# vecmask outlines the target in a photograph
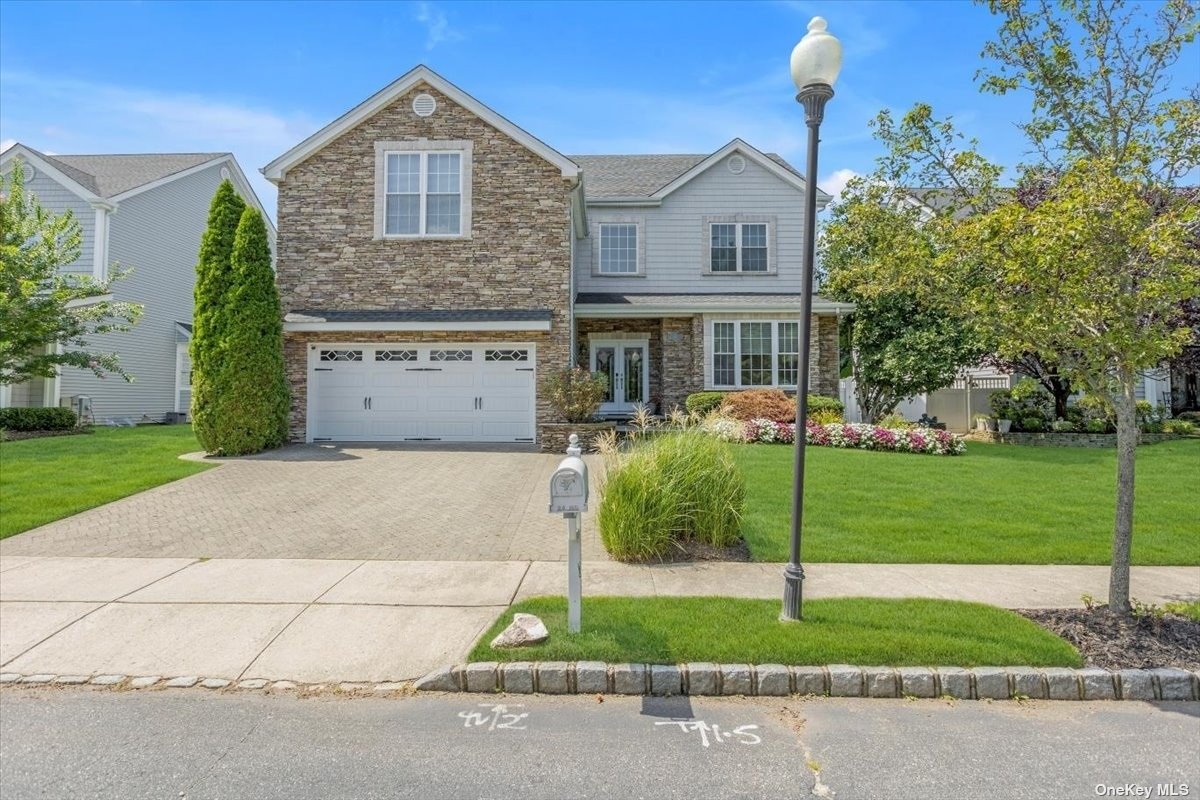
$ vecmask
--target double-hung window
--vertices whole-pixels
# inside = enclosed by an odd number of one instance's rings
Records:
[[[712,323],[712,383],[714,387],[796,387],[798,379],[799,349],[798,323],[787,321],[717,321]]]
[[[721,222],[710,224],[710,271],[717,273],[764,273],[769,271],[768,222],[747,223]]]
[[[462,153],[429,151],[411,152],[385,152],[384,219],[384,236],[457,236],[462,234],[463,176]]]
[[[639,268],[638,259],[639,248],[638,237],[638,225],[634,223],[599,223],[599,273],[607,275],[636,274]]]

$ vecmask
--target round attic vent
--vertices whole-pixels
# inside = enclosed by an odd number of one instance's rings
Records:
[[[230,170],[226,167],[222,167],[220,172],[221,178],[226,180],[230,179],[231,175]]]
[[[727,166],[730,172],[734,174],[740,174],[745,170],[746,164],[745,158],[739,154],[735,154],[728,159]]]
[[[434,98],[428,94],[423,93],[418,95],[414,98],[412,106],[414,113],[421,117],[427,117],[433,114],[436,109],[436,102]]]

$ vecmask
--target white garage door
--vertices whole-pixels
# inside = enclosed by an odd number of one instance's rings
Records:
[[[535,352],[531,346],[500,344],[478,345],[338,345],[317,345],[313,352],[309,416],[310,431],[313,441],[425,441],[532,442],[534,438]]]

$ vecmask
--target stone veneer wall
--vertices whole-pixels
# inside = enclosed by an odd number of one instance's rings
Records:
[[[814,316],[812,321],[818,353],[815,365],[815,371],[810,378],[811,393],[833,397],[839,397],[839,379],[840,365],[838,323],[836,316]]]
[[[423,83],[289,170],[279,187],[277,280],[284,311],[307,309],[332,310],[389,309],[552,309],[551,333],[388,333],[285,334],[285,351],[293,398],[291,433],[302,436],[305,416],[306,344],[317,341],[531,341],[537,345],[538,374],[568,366],[570,333],[567,317],[570,285],[570,228],[569,185],[557,168]],[[376,141],[471,140],[471,224],[468,237],[442,239],[375,239]],[[420,118],[410,109],[414,95],[424,92],[434,96],[438,106],[432,117]],[[538,396],[538,424],[554,421],[553,411]]]
[[[971,440],[1018,445],[1099,448],[1116,448],[1116,434],[1077,433],[1073,432],[1012,432],[1005,434],[992,431],[980,431],[975,429],[966,437]],[[1140,433],[1139,444],[1151,444],[1183,438],[1181,435],[1161,433]]]
[[[664,354],[661,392],[663,413],[669,413],[675,406],[684,409],[687,395],[702,390],[704,381],[703,358],[703,326],[700,317],[687,318],[665,318],[661,320]]]

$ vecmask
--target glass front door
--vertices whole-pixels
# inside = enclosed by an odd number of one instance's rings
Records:
[[[648,402],[648,341],[593,341],[591,345],[591,370],[608,376],[608,387],[604,401],[601,405],[600,413],[608,415],[629,414],[633,412],[635,404]]]

